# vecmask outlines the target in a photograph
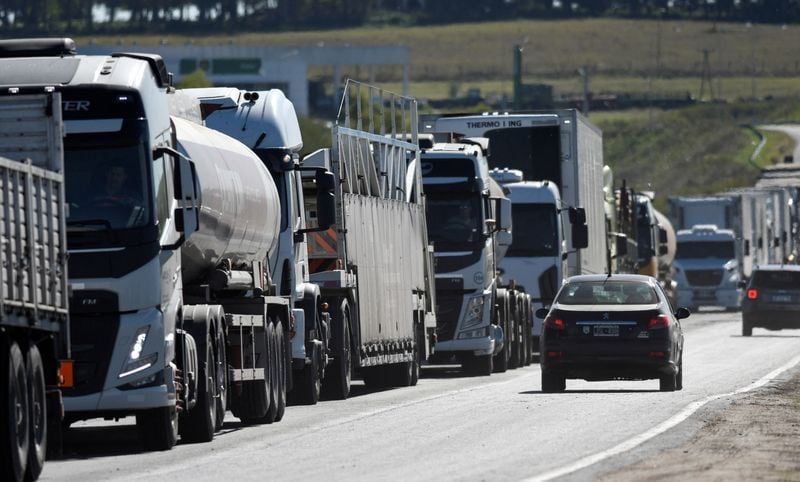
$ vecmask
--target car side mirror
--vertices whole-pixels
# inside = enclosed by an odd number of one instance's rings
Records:
[[[747,282],[746,280],[740,280],[738,283],[738,287],[743,289],[746,288]]]
[[[688,318],[691,314],[690,310],[688,308],[684,307],[679,307],[675,313],[675,317],[680,320],[681,319]]]
[[[540,308],[536,310],[535,315],[537,318],[542,319],[546,318],[547,314],[549,313],[549,309],[547,308]]]

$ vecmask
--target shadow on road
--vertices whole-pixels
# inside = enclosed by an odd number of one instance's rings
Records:
[[[742,335],[731,335],[732,338],[800,338],[800,335],[780,334],[755,334],[755,332],[752,336],[746,337]]]
[[[64,446],[63,454],[60,460],[76,459],[77,460],[105,456],[126,455],[144,452],[137,437],[136,427],[132,425],[123,425],[119,426],[81,427],[71,428],[64,433],[63,447]]]
[[[543,392],[540,390],[534,390],[519,392],[520,395],[548,395],[571,394],[609,394],[620,393],[618,394],[627,393],[645,393],[660,392],[660,389],[608,389],[588,390],[584,389],[578,390],[572,390],[568,389],[562,392],[548,393]]]

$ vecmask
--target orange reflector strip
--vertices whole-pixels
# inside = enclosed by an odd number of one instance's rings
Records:
[[[74,379],[73,360],[61,360],[58,372],[59,387],[64,388],[72,388],[74,385]]]

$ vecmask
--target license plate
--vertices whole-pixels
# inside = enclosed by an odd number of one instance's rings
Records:
[[[791,302],[791,295],[773,295],[772,297],[772,301],[779,302]]]
[[[595,325],[593,328],[593,332],[594,336],[598,336],[613,337],[619,336],[619,325]]]

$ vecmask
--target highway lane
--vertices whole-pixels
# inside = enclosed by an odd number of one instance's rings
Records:
[[[369,392],[357,383],[352,399],[289,408],[283,421],[269,426],[243,427],[229,414],[223,432],[210,444],[180,444],[170,452],[139,453],[132,425],[105,427],[109,422],[77,423],[67,436],[66,459],[46,463],[42,480],[108,480],[186,478],[201,480],[239,479],[318,480],[384,479],[467,480],[485,479],[516,480],[541,475],[617,445],[650,430],[698,400],[744,387],[796,357],[800,350],[800,330],[773,332],[756,329],[752,338],[740,337],[740,314],[707,311],[683,320],[686,339],[684,391],[661,394],[656,380],[637,382],[586,382],[569,379],[565,394],[541,394],[538,365],[487,377],[461,377],[456,370],[446,367],[426,368],[418,387]]]

